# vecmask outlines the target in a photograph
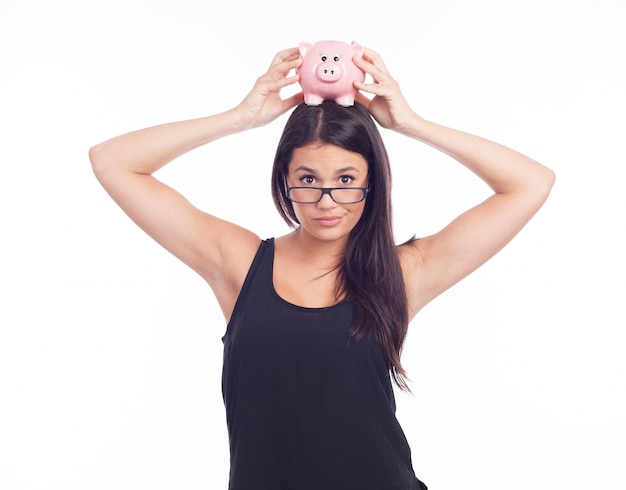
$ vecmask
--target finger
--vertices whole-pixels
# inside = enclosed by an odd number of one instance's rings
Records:
[[[302,59],[298,56],[293,59],[289,59],[277,64],[271,68],[268,72],[272,78],[282,77],[286,77],[291,71],[297,69],[302,63]]]
[[[389,86],[377,83],[369,84],[356,81],[355,80],[354,85],[358,90],[361,90],[371,94],[383,97],[390,95],[391,92],[388,87]]]
[[[278,52],[275,57],[277,59],[285,59],[295,55],[299,55],[299,48],[297,47],[292,47],[285,49]]]
[[[371,100],[365,96],[365,95],[358,91],[355,97],[355,102],[356,102],[362,105],[367,109],[369,110],[369,107],[371,103]]]
[[[277,87],[282,88],[294,84],[299,81],[299,75],[294,75],[292,76],[279,79],[274,82]]]
[[[382,58],[378,53],[373,50],[369,48],[364,48],[364,55],[363,53],[364,58],[376,66],[385,71],[388,71],[386,66]]]
[[[268,94],[273,93],[278,93],[282,89],[297,82],[300,78],[296,75],[291,77],[272,79],[268,77],[260,79],[259,80],[257,85],[257,89],[262,93]]]
[[[301,103],[304,99],[303,93],[299,92],[283,100],[283,110],[284,112]]]
[[[270,69],[271,68],[276,65],[285,61],[299,57],[299,50],[297,47],[293,47],[278,52],[274,57],[270,65]]]
[[[361,58],[355,57],[353,60],[356,66],[367,73],[373,78],[375,82],[380,83],[384,83],[392,79],[390,75],[384,67],[380,67],[370,60],[366,59],[365,57]]]
[[[273,78],[267,74],[266,74],[259,78],[258,78],[253,89],[253,92],[263,96],[277,95],[284,88],[295,83],[299,80],[299,76],[295,75],[290,77],[285,77]]]

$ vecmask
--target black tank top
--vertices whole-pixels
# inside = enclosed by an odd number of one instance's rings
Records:
[[[280,298],[273,287],[274,242],[270,239],[262,242],[247,275],[223,339],[224,347],[222,386],[230,444],[230,490],[414,490],[427,488],[414,476],[409,446],[395,416],[395,403],[388,364],[380,346],[371,336],[357,342],[348,340],[347,334],[353,318],[353,305],[347,301],[328,308],[305,308],[294,305]]]

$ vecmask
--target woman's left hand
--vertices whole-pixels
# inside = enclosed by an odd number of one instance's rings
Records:
[[[371,76],[374,83],[363,83],[355,80],[354,85],[356,89],[375,95],[372,99],[367,98],[363,93],[357,92],[356,102],[363,104],[382,127],[400,132],[406,131],[411,121],[417,116],[408,104],[401,91],[398,83],[389,73],[380,55],[366,47],[362,57],[354,57],[353,60],[356,65]]]

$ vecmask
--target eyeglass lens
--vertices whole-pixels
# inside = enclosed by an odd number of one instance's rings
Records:
[[[324,192],[322,189],[310,188],[289,188],[289,196],[292,201],[303,203],[315,203],[320,201]],[[344,204],[360,202],[364,197],[364,190],[359,188],[358,189],[346,188],[338,188],[329,190],[332,199],[337,203]]]

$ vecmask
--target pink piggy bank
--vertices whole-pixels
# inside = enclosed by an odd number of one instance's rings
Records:
[[[353,84],[355,80],[363,82],[366,74],[353,63],[352,56],[362,56],[364,47],[356,43],[351,45],[337,41],[322,41],[314,44],[304,42],[300,43],[299,48],[303,61],[298,70],[305,103],[309,105],[319,105],[325,100],[332,100],[343,106],[353,106],[357,91]]]

